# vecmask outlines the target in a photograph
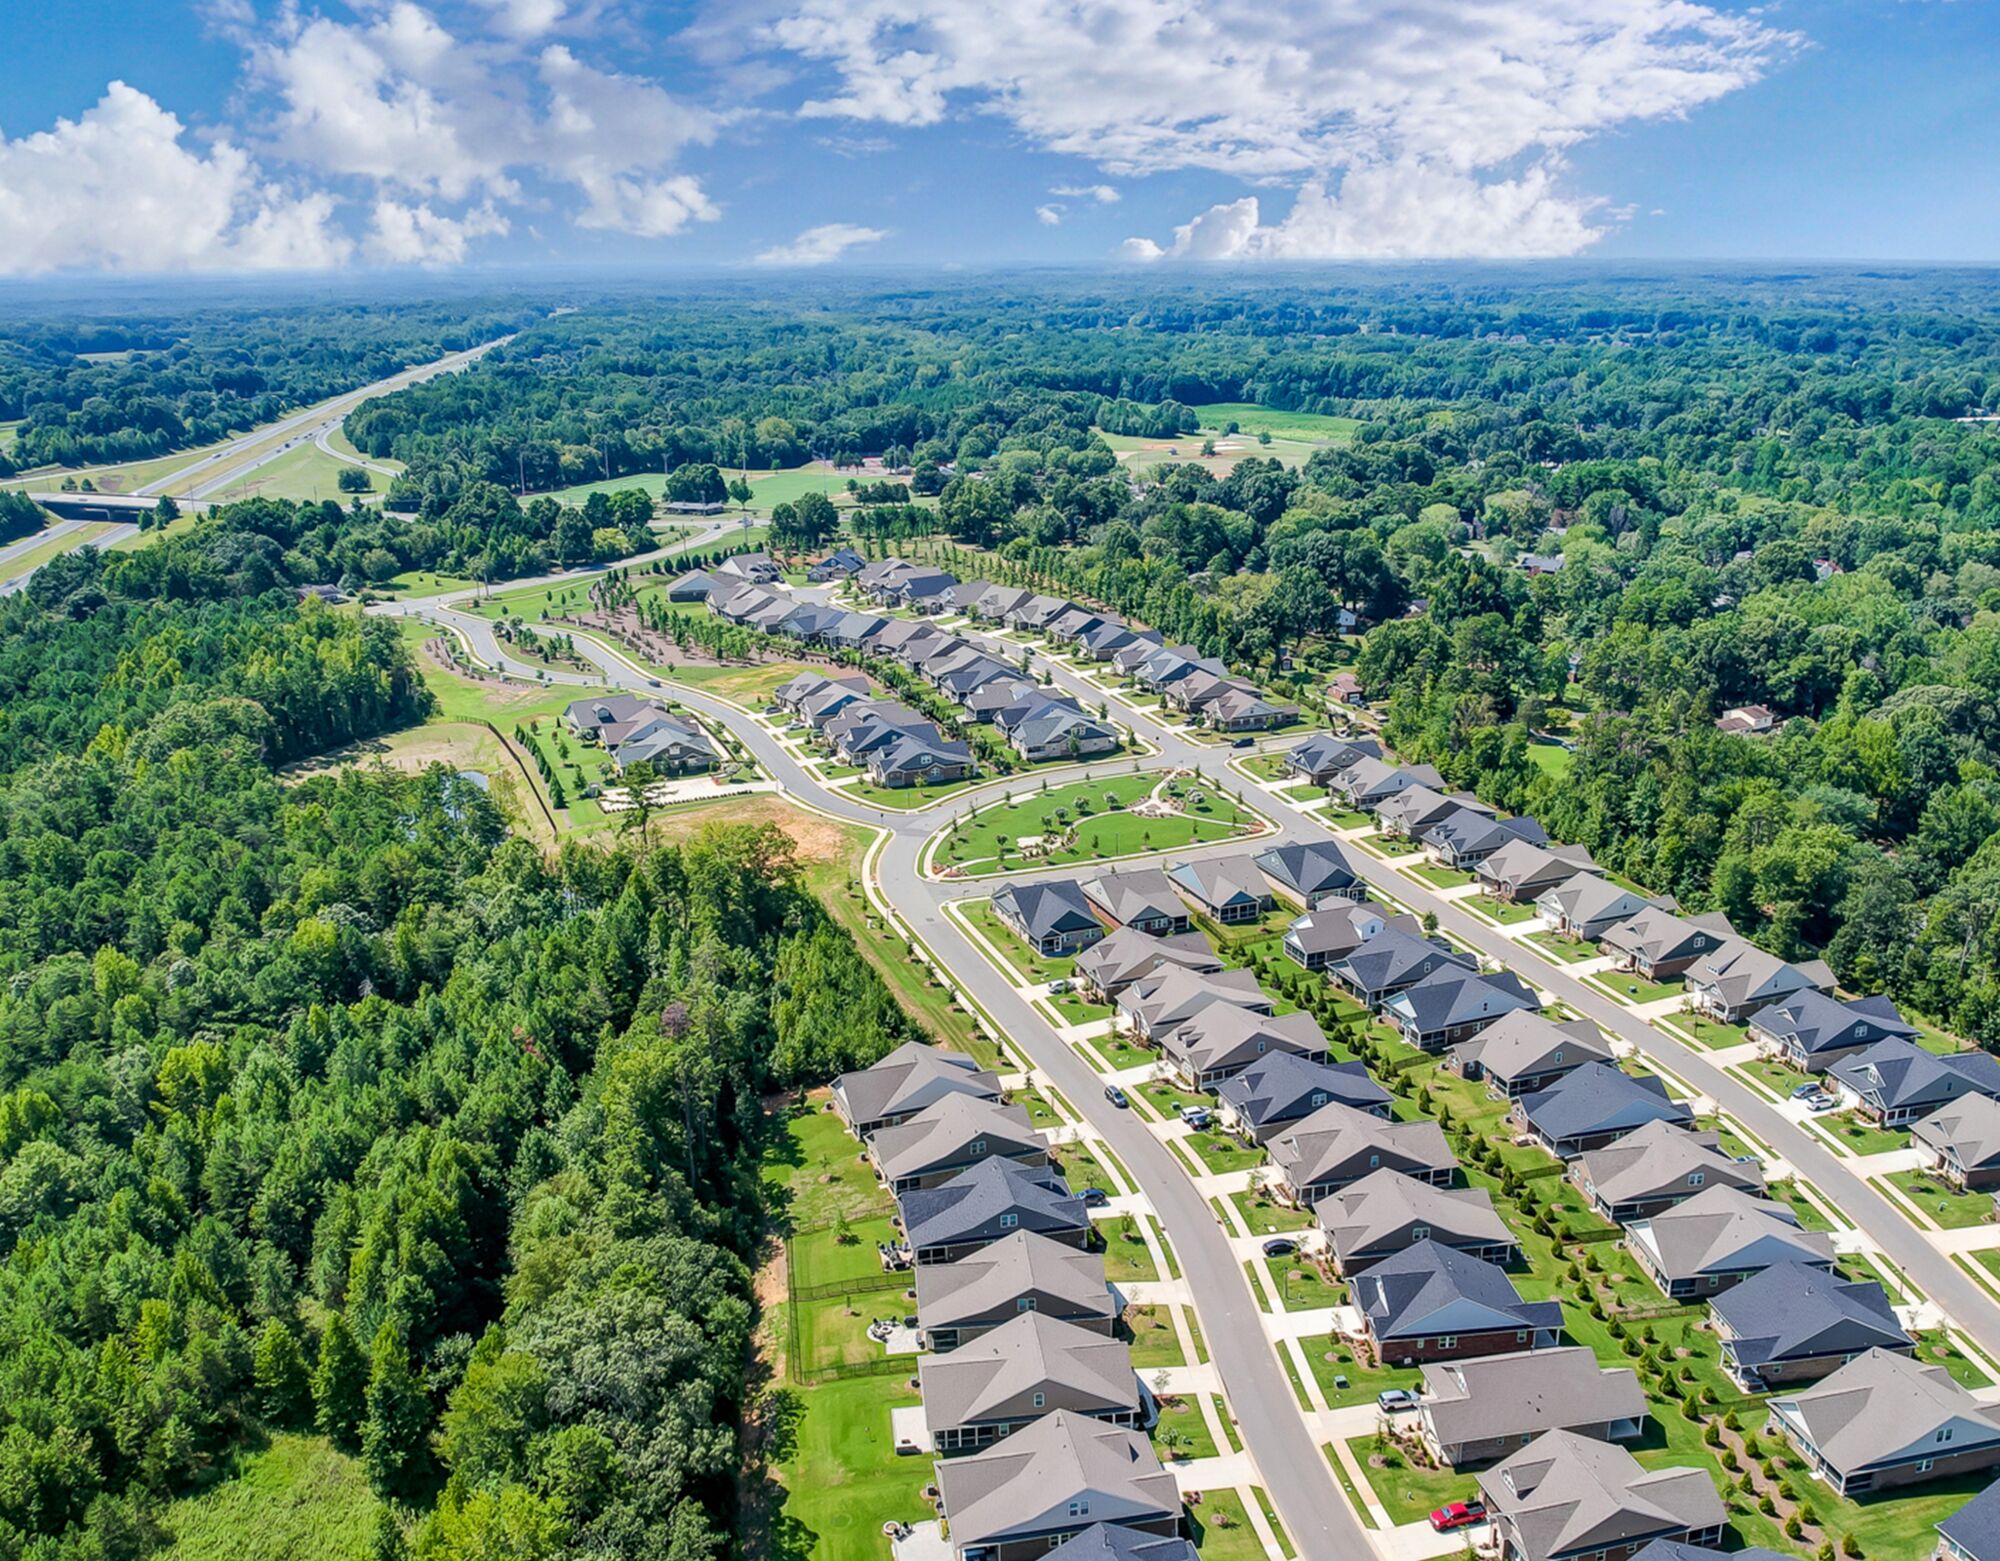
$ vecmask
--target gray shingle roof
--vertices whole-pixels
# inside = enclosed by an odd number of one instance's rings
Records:
[[[1310,895],[1347,890],[1361,881],[1342,848],[1332,841],[1316,841],[1277,846],[1255,855],[1255,864],[1272,880],[1301,895]]]
[[[1224,966],[1200,932],[1157,936],[1121,926],[1076,956],[1076,974],[1095,983],[1102,990],[1114,994],[1132,982],[1168,966],[1195,972],[1219,972]]]
[[[919,1360],[919,1376],[927,1423],[932,1431],[994,1420],[1025,1420],[1058,1408],[1096,1416],[1123,1411],[1136,1414],[1141,1408],[1140,1388],[1126,1343],[1071,1323],[1029,1311],[944,1355],[926,1355]]]
[[[1735,1358],[1752,1369],[1774,1362],[1836,1354],[1854,1354],[1874,1347],[1906,1348],[1913,1342],[1902,1328],[1881,1284],[1871,1280],[1852,1281],[1797,1263],[1779,1263],[1768,1268],[1712,1299],[1712,1309],[1733,1337]]]
[[[1603,946],[1616,952],[1643,957],[1648,964],[1670,961],[1698,933],[1733,937],[1734,933],[1725,916],[1720,912],[1684,918],[1658,906],[1637,912],[1631,919],[1610,929],[1601,940]]]
[[[1070,1318],[1089,1316],[1111,1319],[1116,1311],[1100,1255],[1072,1248],[1031,1231],[1018,1231],[952,1263],[921,1266],[916,1271],[917,1315],[926,1330],[945,1329],[1013,1307],[1022,1297],[1037,1297],[1042,1310]]]
[[[1989,1169],[2000,1162],[2000,1101],[1978,1093],[1950,1103],[1916,1122],[1911,1131],[1915,1142],[1940,1151],[1950,1151],[1963,1170]]]
[[[1377,1264],[1352,1280],[1353,1296],[1379,1341],[1516,1330],[1558,1329],[1562,1323],[1561,1305],[1555,1301],[1524,1301],[1503,1268],[1484,1259],[1426,1239]]]
[[[1000,1092],[997,1076],[981,1068],[968,1056],[912,1041],[904,1043],[869,1067],[838,1076],[832,1087],[843,1099],[849,1121],[864,1122],[915,1112],[953,1093],[965,1093],[997,1100]]]
[[[1539,1009],[1539,1000],[1525,982],[1508,970],[1488,975],[1451,966],[1431,973],[1390,999],[1384,1007],[1396,1021],[1413,1023],[1421,1034],[1435,1034],[1453,1027],[1521,1010]]]
[[[1089,1220],[1080,1199],[1071,1194],[1062,1177],[1046,1167],[1028,1168],[995,1156],[979,1163],[939,1186],[908,1191],[898,1198],[908,1244],[914,1249],[955,1244],[984,1235],[994,1239],[1010,1232],[998,1227],[1003,1215],[1017,1215],[1016,1227],[1050,1235],[1089,1229]]]
[[[1060,879],[1037,883],[1004,885],[994,891],[991,897],[995,909],[1019,921],[1033,938],[1088,931],[1099,926],[1078,883],[1074,880]]]
[[[1273,1139],[1268,1146],[1273,1160],[1292,1187],[1301,1189],[1337,1177],[1356,1182],[1376,1165],[1406,1172],[1428,1172],[1453,1170],[1459,1165],[1440,1126],[1432,1120],[1390,1121],[1341,1102],[1329,1102]]]
[[[1258,984],[1254,972],[1243,967],[1206,973],[1174,968],[1137,981],[1119,998],[1120,1006],[1135,1015],[1147,1034],[1166,1033],[1186,1023],[1208,1006],[1218,1003],[1267,1011],[1275,1006]]]
[[[1432,1239],[1460,1247],[1513,1246],[1514,1237],[1492,1207],[1491,1197],[1483,1188],[1439,1189],[1387,1168],[1375,1171],[1315,1204],[1314,1215],[1343,1259],[1371,1252],[1410,1227],[1426,1226]]]
[[[1362,1062],[1318,1063],[1286,1051],[1263,1057],[1219,1087],[1218,1096],[1254,1126],[1292,1118],[1318,1108],[1306,1105],[1316,1093],[1361,1109],[1387,1108],[1394,1097],[1370,1076]]]
[[[1936,1446],[1936,1433],[1948,1427],[1953,1454],[2000,1443],[2000,1418],[1981,1404],[1941,1366],[1926,1365],[1883,1349],[1871,1349],[1805,1390],[1772,1398],[1770,1407],[1780,1420],[1803,1432],[1827,1463],[1845,1476],[1874,1465],[1920,1456]]]
[[[1592,1063],[1567,1074],[1546,1088],[1520,1097],[1522,1116],[1535,1130],[1553,1142],[1617,1130],[1628,1131],[1649,1122],[1691,1122],[1693,1113],[1685,1104],[1673,1100],[1657,1075],[1635,1078],[1609,1063]]]
[[[1789,1208],[1724,1186],[1714,1186],[1664,1212],[1629,1226],[1632,1240],[1651,1252],[1656,1269],[1672,1280],[1693,1279],[1710,1273],[1725,1274],[1761,1269],[1779,1262],[1803,1262],[1809,1266],[1830,1267],[1836,1256],[1830,1235],[1801,1229]]]
[[[1176,864],[1167,875],[1172,882],[1204,905],[1219,907],[1244,899],[1259,901],[1270,898],[1270,890],[1251,855],[1241,854]]]
[[[1441,1446],[1448,1447],[1499,1437],[1531,1436],[1562,1428],[1583,1429],[1608,1422],[1643,1419],[1647,1412],[1646,1398],[1633,1369],[1622,1367],[1601,1368],[1593,1351],[1581,1345],[1474,1357],[1424,1365],[1422,1413]]]
[[[1974,1561],[2000,1561],[2000,1480],[1996,1480],[1949,1517],[1935,1526],[1957,1548],[1956,1553]]]
[[[1751,1022],[1753,1031],[1777,1041],[1795,1043],[1810,1061],[1823,1052],[1866,1045],[1888,1038],[1914,1039],[1919,1031],[1904,1020],[1889,997],[1878,995],[1842,1001],[1815,989],[1810,989],[1762,1009]]]
[[[1796,1561],[1796,1559],[1762,1547],[1752,1547],[1727,1553],[1705,1546],[1691,1544],[1684,1541],[1662,1539],[1653,1541],[1633,1557],[1631,1561]]]
[[[1593,1023],[1584,1019],[1557,1024],[1536,1011],[1520,1010],[1504,1015],[1473,1038],[1451,1049],[1462,1065],[1475,1063],[1499,1080],[1539,1076],[1549,1072],[1580,1067],[1592,1061],[1609,1061],[1614,1055]]]
[[[1145,1435],[1058,1410],[975,1456],[941,1461],[935,1474],[955,1545],[962,1549],[999,1543],[1012,1535],[1036,1535],[1087,1522],[1133,1523],[1179,1516],[1180,1500],[1174,1476],[1162,1469]],[[1080,1503],[1084,1510],[1072,1518],[1069,1510]]]
[[[1282,1016],[1265,1015],[1227,1003],[1212,1004],[1164,1037],[1163,1050],[1184,1060],[1196,1076],[1248,1063],[1262,1056],[1288,1051],[1310,1056],[1324,1055],[1327,1041],[1315,1018],[1305,1010]]]
[[[1430,939],[1393,928],[1386,928],[1330,968],[1349,972],[1357,985],[1370,992],[1384,991],[1402,981],[1425,960],[1441,955],[1471,969],[1472,958]]]
[[[1025,1160],[1036,1153],[1046,1156],[1046,1143],[1023,1107],[954,1093],[901,1124],[880,1129],[872,1138],[872,1150],[883,1175],[891,1182],[957,1164],[970,1163],[969,1146],[983,1142],[989,1146],[985,1152]]]
[[[1301,954],[1333,956],[1350,952],[1386,928],[1421,937],[1421,923],[1413,916],[1391,916],[1383,906],[1371,900],[1333,900],[1314,911],[1307,912],[1294,919],[1287,928],[1285,940]]]
[[[1537,905],[1579,923],[1602,922],[1606,916],[1628,919],[1646,906],[1644,898],[1598,874],[1580,872],[1537,897]]]
[[[1197,1552],[1189,1541],[1180,1537],[1165,1537],[1120,1526],[1097,1524],[1066,1541],[1048,1554],[1046,1561],[1200,1561]]]
[[[1526,1561],[1545,1561],[1552,1556],[1615,1546],[1650,1535],[1719,1529],[1727,1517],[1710,1475],[1702,1469],[1677,1467],[1648,1472],[1626,1449],[1566,1431],[1551,1431],[1480,1475],[1477,1483],[1490,1510],[1507,1516],[1527,1549]]]
[[[1106,871],[1084,880],[1082,885],[1085,895],[1121,925],[1152,917],[1185,918],[1186,910],[1164,871],[1156,868],[1138,868],[1124,871]]]
[[[1740,938],[1731,940],[1698,960],[1686,973],[1690,988],[1711,989],[1732,1008],[1765,998],[1781,998],[1810,987],[1832,987],[1832,973],[1821,960],[1792,964]]]
[[[1832,1065],[1830,1076],[1865,1099],[1889,1108],[1944,1104],[1970,1093],[2000,1096],[2000,1060],[1985,1052],[1963,1052],[1940,1057],[1905,1039],[1883,1040]]]
[[[1739,1162],[1720,1150],[1717,1133],[1696,1133],[1663,1121],[1649,1122],[1580,1158],[1584,1183],[1609,1205],[1632,1204],[1668,1196],[1691,1195],[1705,1185],[1726,1185],[1762,1197],[1767,1186],[1762,1169],[1755,1160]]]

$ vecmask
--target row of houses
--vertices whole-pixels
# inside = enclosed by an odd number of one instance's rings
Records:
[[[722,761],[722,753],[708,733],[691,718],[674,713],[658,701],[625,694],[606,694],[570,702],[563,711],[563,722],[580,741],[600,743],[620,771],[643,761],[661,775],[682,776],[713,771]]]
[[[1159,1410],[1116,1329],[1124,1303],[1106,1278],[1086,1204],[1051,1163],[1046,1143],[1020,1108],[1006,1103],[997,1077],[962,1055],[911,1042],[833,1084],[833,1104],[897,1200],[902,1247],[895,1260],[911,1264],[923,1353],[916,1364],[925,1428],[935,1452],[937,1503],[957,1561],[1023,1561],[1050,1556],[1076,1561],[1196,1561],[1194,1549],[1181,1535],[1181,1499],[1173,1475],[1161,1466],[1146,1432]]]
[[[777,689],[773,703],[797,716],[841,762],[864,768],[875,785],[893,788],[953,782],[968,778],[976,771],[969,744],[945,737],[934,722],[901,701],[877,697],[867,679],[858,675],[833,676],[806,671]]]

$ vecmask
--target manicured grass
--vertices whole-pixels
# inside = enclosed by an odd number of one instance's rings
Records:
[[[1769,1184],[1770,1195],[1792,1209],[1803,1229],[1829,1233],[1836,1227],[1803,1192],[1795,1178],[1786,1178]]]
[[[1187,1509],[1187,1517],[1201,1561],[1265,1561],[1265,1550],[1250,1525],[1240,1496],[1233,1490],[1204,1491],[1201,1505]]]
[[[1255,1190],[1231,1194],[1230,1199],[1242,1216],[1248,1230],[1257,1235],[1288,1233],[1312,1228],[1314,1222],[1311,1212],[1292,1208],[1267,1197],[1261,1198]]]
[[[372,587],[379,593],[392,593],[417,597],[427,597],[474,589],[479,585],[477,581],[427,570],[406,570]]]
[[[1281,788],[1277,794],[1285,799],[1297,802],[1309,802],[1326,796],[1324,789],[1309,783]]]
[[[154,1553],[158,1561],[257,1561],[266,1557],[284,1557],[288,1561],[362,1561],[369,1555],[377,1505],[360,1460],[340,1453],[318,1436],[277,1435],[262,1447],[238,1455],[219,1481],[202,1492],[170,1503],[158,1514],[168,1547]]]
[[[1023,982],[1042,984],[1071,977],[1074,969],[1075,956],[1042,956],[1033,951],[999,915],[988,901],[970,902],[961,908],[966,919],[974,925]]]
[[[1528,758],[1536,767],[1552,777],[1559,780],[1565,777],[1573,767],[1575,760],[1574,752],[1554,744],[1542,743],[1530,743],[1527,752]]]
[[[1262,1149],[1246,1145],[1224,1133],[1212,1131],[1194,1133],[1188,1143],[1212,1173],[1223,1174],[1248,1169],[1263,1163],[1265,1157]]]
[[[1160,1418],[1152,1433],[1156,1451],[1163,1461],[1174,1460],[1186,1461],[1217,1456],[1219,1451],[1196,1397],[1178,1397],[1171,1402],[1162,1404]]]
[[[1724,1024],[1706,1017],[1678,1013],[1670,1016],[1672,1022],[1677,1029],[1703,1047],[1713,1050],[1728,1049],[1746,1044],[1748,1038],[1746,1026]]]
[[[844,1242],[832,1229],[802,1230],[791,1242],[792,1280],[801,1291],[821,1286],[873,1280],[883,1272],[876,1244],[895,1240],[897,1233],[890,1218],[884,1216],[850,1222]]]
[[[1979,1364],[1954,1347],[1942,1330],[1914,1334],[1918,1344],[1917,1358],[1925,1363],[1943,1366],[1962,1387],[1975,1391],[1991,1385],[1992,1378]]]
[[[1459,902],[1460,906],[1472,914],[1498,925],[1510,926],[1535,920],[1539,913],[1533,906],[1501,901],[1481,894]]]
[[[1995,1202],[1991,1194],[1958,1192],[1943,1179],[1923,1170],[1893,1172],[1887,1178],[1936,1224],[1945,1229],[1963,1229],[1991,1222],[1994,1216]]]
[[[1129,1237],[1123,1233],[1121,1220],[1099,1222],[1098,1227],[1107,1244],[1103,1255],[1107,1278],[1113,1282],[1145,1283],[1156,1282],[1161,1278],[1159,1267],[1149,1248],[1139,1237],[1136,1230]]]
[[[1650,982],[1630,972],[1607,971],[1584,979],[1589,984],[1599,986],[1618,1001],[1631,1006],[1641,1006],[1681,996],[1685,985],[1677,978],[1670,982]]]
[[[1096,1058],[1100,1067],[1110,1071],[1121,1071],[1155,1061],[1158,1053],[1135,1042],[1119,1030],[1111,1033],[1088,1037],[1082,1043]]]
[[[1174,1326],[1171,1308],[1165,1305],[1128,1306],[1124,1314],[1125,1327],[1130,1331],[1131,1356],[1133,1365],[1140,1370],[1188,1364]]]
[[[1474,879],[1472,874],[1451,868],[1426,864],[1403,869],[1409,875],[1439,889],[1459,887],[1472,883]],[[1385,848],[1395,855],[1395,847],[1385,841]]]
[[[1114,1005],[1093,1001],[1081,991],[1074,990],[1068,993],[1048,999],[1050,1006],[1057,1010],[1061,1023],[1071,1025],[1102,1022],[1112,1017],[1116,1011]]]
[[[1598,957],[1598,951],[1594,945],[1576,942],[1560,934],[1550,931],[1540,931],[1526,934],[1523,940],[1530,943],[1564,963],[1579,963]]]
[[[1477,1494],[1476,1479],[1470,1473],[1458,1473],[1448,1468],[1429,1469],[1417,1467],[1409,1454],[1392,1439],[1363,1436],[1350,1439],[1347,1444],[1377,1499],[1398,1525],[1424,1520],[1430,1512],[1454,1500],[1469,1499]]]
[[[876,785],[871,781],[858,781],[841,789],[842,794],[880,808],[907,811],[919,809],[963,791],[975,783],[979,776],[964,780],[928,785],[895,788]]]
[[[1343,810],[1335,809],[1321,814],[1321,820],[1331,828],[1342,831],[1369,826],[1373,821],[1369,815],[1351,810]]]
[[[257,497],[312,502],[331,498],[346,507],[354,498],[338,487],[340,472],[361,469],[369,477],[372,492],[386,489],[389,479],[361,468],[356,468],[321,450],[309,440],[282,455],[245,473],[227,488],[212,497],[222,503]]]
[[[1039,1129],[1044,1130],[1064,1124],[1067,1120],[1039,1088],[1030,1087],[1013,1091],[1011,1095],[1011,1103],[1021,1106],[1028,1112],[1031,1122]]]
[[[784,1519],[802,1532],[795,1554],[817,1561],[880,1561],[887,1546],[880,1529],[885,1520],[917,1523],[935,1515],[920,1491],[934,1476],[930,1459],[897,1458],[891,1434],[890,1410],[920,1402],[898,1375],[831,1382],[797,1393],[803,1410],[789,1454],[773,1471],[785,1489]]]
[[[1161,818],[1138,817],[1126,810],[1149,795],[1162,779],[1156,774],[1107,775],[1044,791],[1028,791],[971,816],[938,843],[932,858],[937,867],[957,866],[967,876],[981,876],[1215,842],[1241,836],[1255,823],[1254,815],[1206,782],[1176,782],[1188,811]],[[1044,817],[1049,820],[1048,830],[1060,830],[1059,810],[1066,810],[1075,830],[1075,844],[1032,856],[1022,854],[1020,840],[1045,836]]]
[[[853,1222],[892,1214],[896,1204],[835,1112],[816,1108],[826,1095],[817,1091],[813,1103],[793,1111],[765,1151],[760,1172],[767,1189],[767,1198],[777,1203],[790,1227],[803,1229],[826,1226],[842,1213]]]
[[[1414,1367],[1376,1367],[1366,1365],[1351,1347],[1336,1334],[1301,1341],[1309,1364],[1331,1409],[1373,1403],[1380,1392],[1390,1388],[1416,1389],[1422,1381],[1421,1369]],[[1345,1378],[1347,1386],[1338,1386],[1335,1378]]]
[[[1291,773],[1287,757],[1283,754],[1271,753],[1261,753],[1249,757],[1244,763],[1244,767],[1262,779],[1271,780],[1283,779]]]
[[[874,1317],[906,1314],[908,1307],[900,1291],[864,1292],[851,1297],[795,1304],[800,1357],[794,1369],[813,1373],[837,1366],[862,1364],[882,1356],[882,1346],[867,1336],[867,1330]]]
[[[1847,1111],[1818,1119],[1818,1125],[1858,1155],[1869,1155],[1909,1148],[1910,1136],[1906,1128],[1884,1128],[1858,1111]]]
[[[1260,1258],[1286,1312],[1309,1311],[1336,1304],[1342,1288],[1324,1279],[1317,1268],[1296,1256]]]
[[[1811,1080],[1809,1076],[1776,1059],[1761,1056],[1735,1065],[1735,1070],[1754,1079],[1781,1099],[1788,1099],[1794,1090]]]
[[[1195,407],[1203,431],[1218,433],[1232,422],[1237,424],[1241,434],[1249,436],[1252,446],[1258,433],[1269,433],[1275,439],[1348,443],[1362,425],[1361,420],[1344,416],[1277,410],[1246,402],[1220,402]]]
[[[1184,1091],[1171,1082],[1155,1080],[1140,1084],[1137,1092],[1163,1116],[1170,1119],[1176,1118],[1183,1106],[1210,1107],[1213,1103],[1205,1096]]]
[[[1092,1152],[1088,1143],[1080,1140],[1056,1146],[1051,1150],[1052,1162],[1059,1167],[1074,1191],[1095,1185],[1115,1194],[1119,1187],[1101,1159]]]

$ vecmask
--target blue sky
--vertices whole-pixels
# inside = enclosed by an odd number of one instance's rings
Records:
[[[0,274],[237,272],[504,264],[652,267],[1240,263],[1474,257],[2000,260],[2000,199],[1989,135],[2000,114],[2000,7],[1991,0],[1835,0],[1748,8],[1692,0],[888,0],[66,0],[58,28],[40,4],[0,0],[11,60],[0,95]]]

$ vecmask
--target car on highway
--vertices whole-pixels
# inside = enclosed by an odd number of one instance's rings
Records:
[[[1298,1250],[1298,1244],[1292,1237],[1278,1236],[1266,1240],[1261,1247],[1262,1252],[1268,1257],[1283,1257],[1295,1254]]]
[[[1377,1396],[1377,1409],[1385,1414],[1389,1414],[1416,1409],[1418,1401],[1416,1395],[1408,1389],[1394,1388],[1381,1391]]]
[[[1104,1091],[1106,1100],[1116,1107],[1123,1108],[1128,1106],[1129,1100],[1125,1091],[1115,1084],[1107,1084]]]
[[[1440,1534],[1476,1525],[1485,1521],[1487,1515],[1483,1502],[1476,1500],[1450,1502],[1427,1515],[1430,1526]]]

